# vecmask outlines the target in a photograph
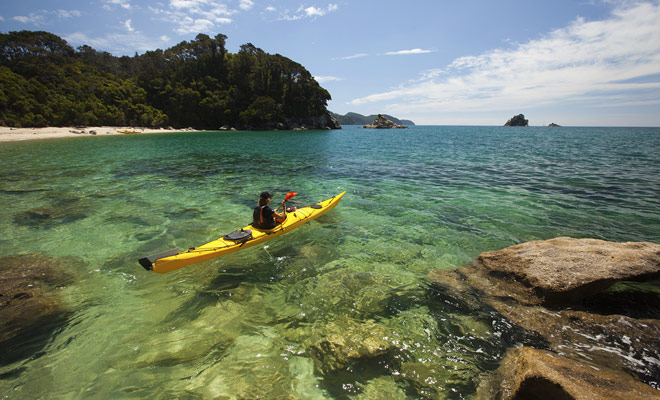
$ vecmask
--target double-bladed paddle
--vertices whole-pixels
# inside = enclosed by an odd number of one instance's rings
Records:
[[[285,196],[285,198],[283,202],[278,209],[278,210],[285,205],[286,202],[291,199],[299,193],[297,192],[288,192]],[[284,210],[286,210],[286,207],[284,207]]]

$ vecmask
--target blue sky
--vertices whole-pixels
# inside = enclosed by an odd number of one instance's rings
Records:
[[[424,124],[500,125],[515,114],[524,113],[532,125],[546,125],[553,122],[563,125],[660,126],[660,0],[499,0],[410,0],[406,1],[366,0],[170,0],[152,1],[130,0],[21,0],[0,3],[0,31],[45,30],[61,36],[75,47],[85,44],[118,55],[132,55],[159,48],[164,49],[202,33],[227,35],[230,53],[249,42],[267,52],[282,54],[304,65],[333,96],[328,109],[343,114],[350,111],[366,114],[385,113]]]

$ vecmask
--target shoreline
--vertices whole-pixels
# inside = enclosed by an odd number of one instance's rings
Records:
[[[0,129],[0,142],[62,138],[81,137],[88,137],[112,135],[139,134],[175,132],[191,132],[196,130],[191,128],[183,129],[147,128],[118,127],[110,126],[102,126],[78,128],[72,127],[54,127],[32,128],[20,128],[6,127],[2,126]]]

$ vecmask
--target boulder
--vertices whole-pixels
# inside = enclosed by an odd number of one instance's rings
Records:
[[[372,129],[407,129],[408,127],[404,125],[400,125],[395,123],[381,114],[378,114],[377,118],[369,125],[364,125],[363,128]]]
[[[506,122],[504,126],[521,126],[525,127],[528,126],[529,121],[525,118],[523,114],[520,114],[513,117]]]
[[[605,290],[615,283],[621,281],[636,281],[640,282],[660,279],[660,245],[646,242],[616,243],[593,239],[577,239],[565,237],[542,241],[533,241],[495,251],[484,252],[477,259],[478,266],[490,275],[506,277],[532,289],[539,302],[547,306],[578,303],[583,299]]]
[[[575,239],[563,237],[549,240],[530,242],[496,251],[485,252],[467,266],[453,270],[437,270],[430,274],[440,298],[471,312],[492,308],[515,325],[539,338],[533,341],[534,345],[571,360],[580,369],[580,363],[588,362],[600,368],[627,372],[646,383],[657,382],[660,377],[660,361],[653,355],[660,346],[660,295],[653,285],[648,288],[627,281],[644,281],[658,279],[660,271],[660,245],[645,242],[633,243],[615,243],[592,239]],[[528,388],[543,387],[529,384]]]
[[[480,400],[518,400],[543,398],[561,400],[601,400],[630,398],[631,399],[660,399],[660,392],[636,380],[624,373],[588,363],[576,361],[551,352],[524,347],[508,351],[498,369],[479,386],[475,399]]]

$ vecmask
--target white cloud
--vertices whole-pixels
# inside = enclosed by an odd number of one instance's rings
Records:
[[[276,10],[276,8],[272,6],[269,6],[265,8],[266,11],[271,12],[275,12]]]
[[[13,20],[26,24],[30,24],[40,26],[38,25],[43,25],[46,21],[44,16],[40,14],[36,14],[32,13],[30,15],[26,16],[15,16],[14,15]]]
[[[79,17],[82,15],[80,11],[76,10],[54,10],[50,11],[46,10],[40,10],[29,14],[30,15],[25,16],[15,16],[11,19],[25,24],[29,24],[37,26],[47,25],[53,18],[60,19],[66,19],[70,18]]]
[[[125,9],[131,9],[131,7],[130,0],[104,0],[104,3],[106,3],[105,8],[108,9],[111,7],[108,5],[117,5]]]
[[[252,0],[240,0],[239,3],[239,7],[243,10],[249,10],[253,7],[254,3]]]
[[[233,22],[231,16],[238,13],[238,10],[230,8],[221,1],[211,0],[169,0],[169,9],[156,8],[149,6],[148,8],[154,15],[158,15],[160,20],[169,24],[174,24],[173,31],[180,35],[187,35],[193,33],[208,33],[218,30],[219,25],[229,24]],[[246,11],[248,7],[252,7],[252,0],[241,0],[239,6]]]
[[[307,17],[323,16],[327,14],[329,12],[337,10],[338,6],[335,4],[330,4],[327,9],[324,9],[311,6],[304,9],[304,13],[305,13]]]
[[[347,60],[359,58],[366,57],[369,55],[366,53],[358,53],[356,54],[339,58],[336,59],[343,60]]]
[[[414,48],[416,49],[404,50],[387,52],[384,54],[389,55],[401,55],[418,54],[422,54],[434,52],[436,50],[427,50],[418,48]]]
[[[78,32],[65,36],[64,39],[75,47],[86,44],[99,51],[107,51],[115,55],[132,55],[136,52],[144,52],[158,48],[161,42],[152,38],[146,36],[142,33],[137,31],[134,31],[125,33],[111,34],[101,37],[90,37],[83,33]]]
[[[194,0],[170,0],[170,6],[177,9],[186,9],[197,8],[199,5],[204,3],[204,1]]]
[[[68,18],[79,17],[82,15],[80,11],[76,10],[58,10],[54,12],[57,14],[58,18],[64,19]]]
[[[188,34],[192,34],[209,31],[215,26],[214,22],[207,19],[200,18],[198,19],[193,19],[189,17],[186,17],[179,21],[179,26],[175,30],[176,33],[183,35]]]
[[[331,3],[325,8],[313,6],[306,7],[301,5],[294,14],[290,14],[288,10],[284,12],[284,13],[281,19],[290,21],[299,20],[305,18],[315,18],[324,16],[331,12],[338,10],[338,5]]]
[[[131,19],[127,19],[124,23],[125,29],[126,27],[127,31],[132,32],[134,31],[134,29],[131,25]]]
[[[344,79],[338,77],[332,76],[314,76],[314,78],[319,84],[332,81],[340,81]]]
[[[660,100],[660,79],[629,81],[636,78],[657,75],[660,69],[660,0],[620,5],[605,20],[589,21],[579,18],[567,27],[553,31],[542,37],[507,49],[498,49],[476,56],[467,56],[456,59],[450,65],[424,72],[421,79],[408,82],[393,90],[356,99],[348,103],[355,105],[379,102],[388,102],[388,107],[403,115],[418,112],[432,113],[458,111],[505,110],[573,103],[596,105],[634,103],[653,105]]]
[[[169,42],[170,40],[170,38],[168,36],[164,35],[163,34],[160,38],[161,41],[165,42]]]

